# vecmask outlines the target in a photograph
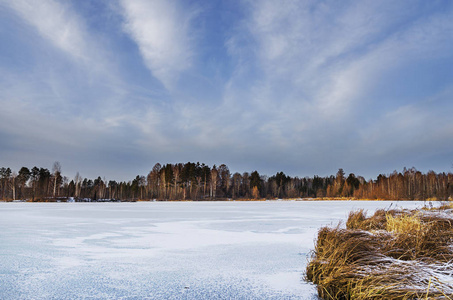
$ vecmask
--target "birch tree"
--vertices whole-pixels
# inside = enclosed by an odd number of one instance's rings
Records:
[[[53,165],[52,169],[54,180],[53,193],[53,197],[55,198],[58,190],[57,185],[59,185],[59,183],[61,175],[61,164],[57,161],[55,161]]]

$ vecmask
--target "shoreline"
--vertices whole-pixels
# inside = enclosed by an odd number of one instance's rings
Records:
[[[178,200],[173,199],[171,200],[160,200],[156,199],[146,200],[141,199],[135,200],[128,200],[106,199],[92,200],[94,199],[80,199],[82,200],[73,199],[69,201],[63,198],[57,199],[35,200],[36,201],[28,200],[0,200],[0,203],[116,203],[152,202],[257,202],[276,201],[274,202],[283,201],[298,201],[302,202],[329,201],[371,201],[369,202],[378,201],[412,201],[435,202],[452,202],[453,199],[383,199],[365,199],[355,198],[323,197],[321,198],[288,198],[268,199],[264,198],[260,199],[223,199],[183,200],[184,199]]]

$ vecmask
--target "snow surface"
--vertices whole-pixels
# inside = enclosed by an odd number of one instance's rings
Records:
[[[375,209],[393,207],[415,208],[422,206],[424,202],[354,201],[290,201],[232,202],[151,202],[129,203],[0,203],[0,299],[255,299],[317,299],[315,287],[302,279],[307,262],[307,255],[314,245],[314,241],[319,227],[327,225],[337,225],[340,220],[345,221],[350,210],[363,208],[372,213]]]

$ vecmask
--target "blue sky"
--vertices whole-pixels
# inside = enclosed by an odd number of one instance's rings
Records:
[[[17,171],[22,166],[40,166],[50,168],[55,160],[61,162],[63,174],[72,177],[78,170],[83,177],[104,176],[108,179],[129,180],[138,174],[146,175],[155,163],[202,162],[212,165],[226,163],[232,172],[257,171],[271,176],[280,170],[294,176],[331,175],[340,168],[368,178],[413,166],[420,170],[452,171],[453,158],[453,1],[284,1],[265,0],[241,1],[114,0],[110,1],[0,0],[0,166],[8,166]]]

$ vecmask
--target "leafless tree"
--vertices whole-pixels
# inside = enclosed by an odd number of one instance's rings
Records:
[[[55,199],[57,192],[57,184],[61,175],[61,166],[59,162],[57,161],[55,161],[53,165],[52,170],[54,178],[53,196]]]

